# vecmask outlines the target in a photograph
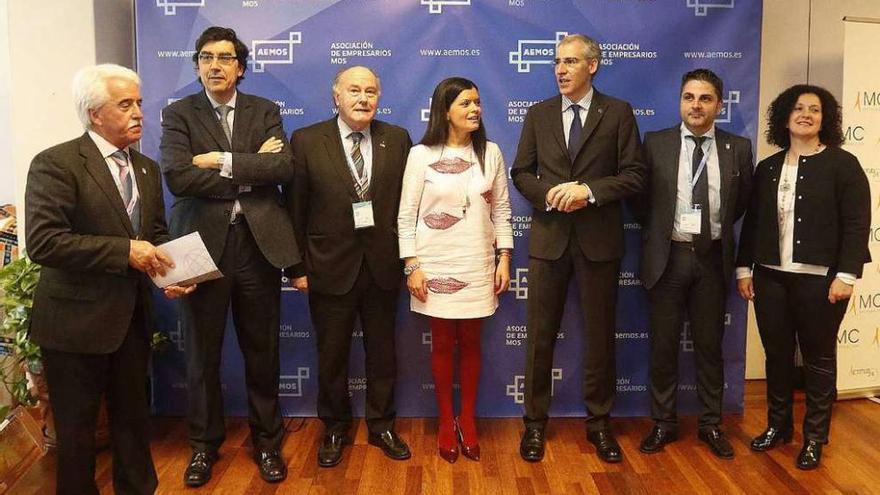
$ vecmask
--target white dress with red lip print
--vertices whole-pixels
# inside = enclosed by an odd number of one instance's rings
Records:
[[[487,145],[484,173],[471,145],[462,148],[418,145],[410,150],[404,178],[398,219],[400,258],[417,256],[427,280],[428,294],[426,303],[411,296],[411,311],[435,317],[451,319],[479,318],[493,315],[499,302],[494,292],[495,249],[513,249],[513,241],[507,174],[500,148],[490,141]]]

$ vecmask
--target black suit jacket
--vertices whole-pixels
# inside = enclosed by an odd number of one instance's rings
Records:
[[[643,226],[643,247],[641,263],[641,278],[646,288],[651,289],[664,273],[669,256],[676,204],[679,161],[681,146],[681,129],[679,124],[671,128],[646,134],[644,145],[645,162],[649,172],[649,186],[644,194],[639,196],[633,203],[633,211]],[[724,280],[729,280],[732,274],[735,256],[734,224],[745,212],[750,194],[753,165],[753,154],[750,140],[724,131],[716,127],[715,144],[718,156],[720,173],[721,217],[721,234]]]
[[[855,156],[839,148],[829,147],[820,153],[802,158],[798,173],[794,214],[797,219],[794,229],[793,261],[829,267],[835,272],[843,272],[861,276],[864,264],[871,261],[868,243],[871,220],[871,196],[869,183],[865,173]],[[737,266],[750,267],[754,264],[780,265],[779,226],[777,217],[778,183],[787,149],[783,150],[759,162],[756,171],[747,214],[743,224]]]
[[[583,138],[573,163],[569,156],[562,126],[561,96],[550,98],[532,106],[526,116],[511,174],[516,188],[534,205],[529,246],[529,256],[550,260],[558,259],[569,245],[569,237],[574,233],[584,255],[592,261],[608,261],[622,257],[624,252],[623,217],[620,200],[643,189],[645,182],[645,167],[641,156],[639,132],[629,103],[602,94],[595,90],[583,130]],[[571,213],[545,212],[545,195],[555,185],[572,181],[587,183],[597,202]]]
[[[145,320],[149,322],[150,299],[149,278],[128,266],[130,239],[142,239],[157,245],[168,241],[159,168],[155,162],[134,150],[130,150],[131,170],[135,174],[140,201],[141,231],[135,235],[118,190],[104,159],[88,133],[78,138],[43,151],[34,158],[29,170],[25,196],[27,254],[43,267],[34,300],[29,336],[40,346],[65,352],[103,354],[117,350],[127,335],[139,297]]]
[[[291,139],[295,172],[294,187],[288,190],[287,196],[300,246],[304,248],[305,266],[294,271],[309,276],[309,289],[324,293],[338,295],[348,292],[353,286],[362,264],[366,262],[375,281],[381,288],[392,289],[398,286],[402,277],[402,264],[399,258],[397,226],[397,217],[405,163],[412,144],[406,129],[379,121],[371,122],[372,159],[371,190],[375,227],[355,230],[352,206],[358,199],[347,162],[336,117],[293,132]]]
[[[292,157],[288,145],[279,153],[256,153],[270,135],[286,142],[278,105],[266,99],[238,92],[232,132],[232,147],[228,143],[217,116],[205,92],[201,91],[167,106],[163,111],[161,150],[161,165],[169,189],[175,197],[170,216],[170,231],[175,238],[198,230],[215,262],[219,262],[225,243],[231,210],[236,197],[256,242],[265,258],[275,267],[286,268],[301,261],[290,219],[279,187],[293,179]],[[220,177],[218,170],[201,169],[192,164],[192,156],[213,151],[232,152],[233,161],[233,178]],[[251,192],[239,193],[239,185],[251,186]]]

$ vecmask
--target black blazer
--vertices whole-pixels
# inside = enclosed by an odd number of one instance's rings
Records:
[[[561,96],[557,95],[532,106],[526,116],[511,173],[515,187],[534,207],[532,218],[529,251],[530,256],[550,260],[558,259],[567,247],[570,235],[576,235],[584,256],[593,261],[607,261],[620,258],[624,255],[623,216],[620,200],[643,189],[645,182],[645,166],[642,160],[639,133],[632,109],[628,103],[602,94],[595,90],[583,131],[583,138],[573,163],[569,156],[562,126]],[[545,195],[554,186],[571,180],[588,184],[597,202],[572,213],[545,212]]]
[[[141,229],[136,237],[111,173],[93,140],[85,134],[78,138],[48,149],[38,154],[31,163],[25,192],[26,238],[28,255],[43,268],[36,290],[29,336],[40,346],[65,352],[103,354],[114,352],[122,343],[128,331],[139,297],[145,322],[150,322],[150,281],[144,274],[128,266],[130,239],[142,239],[157,245],[169,241],[165,220],[161,178],[157,163],[130,148],[131,170],[135,175],[140,201]]]
[[[373,121],[370,127],[372,154],[371,190],[375,227],[355,230],[351,204],[359,202],[349,170],[336,117],[293,132],[291,139],[294,159],[295,178],[292,187],[287,190],[287,198],[299,244],[304,250],[305,266],[294,267],[294,276],[308,275],[310,289],[323,293],[337,295],[345,294],[352,288],[364,260],[378,285],[386,290],[398,287],[402,277],[402,263],[399,258],[397,226],[397,217],[405,164],[412,143],[406,129],[379,121]]]
[[[798,170],[794,215],[796,220],[794,230],[793,261],[830,267],[833,272],[844,272],[861,276],[864,264],[871,261],[868,242],[871,219],[871,199],[869,183],[864,171],[855,156],[839,148],[829,147],[820,153],[802,158]],[[777,213],[778,184],[787,150],[783,150],[759,162],[755,173],[754,185],[742,231],[737,266],[750,267],[754,264],[778,265],[780,261],[779,242],[780,237]]]
[[[217,116],[205,92],[201,91],[166,106],[163,112],[161,148],[161,166],[170,191],[175,196],[170,215],[170,231],[175,238],[198,230],[215,262],[219,262],[225,243],[231,210],[236,197],[259,249],[268,261],[277,268],[286,268],[301,261],[291,222],[279,187],[293,179],[292,155],[287,145],[279,153],[257,153],[262,143],[271,136],[286,141],[278,105],[266,99],[238,92],[237,96],[231,148],[228,143]],[[233,178],[220,177],[218,170],[201,169],[192,164],[192,156],[213,151],[233,152]],[[239,185],[250,185],[251,192],[239,193]]]
[[[646,288],[651,289],[664,273],[669,256],[677,196],[679,163],[681,148],[681,126],[677,125],[670,128],[645,134],[644,154],[649,173],[649,188],[631,203],[633,212],[642,224],[643,247],[641,261],[641,278]],[[718,156],[721,182],[720,186],[721,206],[721,234],[724,280],[729,280],[732,275],[735,256],[734,224],[745,212],[750,194],[754,161],[750,140],[724,131],[716,127],[715,134],[715,145]]]

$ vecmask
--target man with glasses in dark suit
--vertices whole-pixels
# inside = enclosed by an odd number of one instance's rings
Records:
[[[553,353],[570,279],[574,277],[578,285],[584,322],[584,390],[587,413],[587,436],[602,460],[613,463],[621,461],[621,452],[611,429],[610,416],[616,383],[614,340],[619,267],[624,251],[622,199],[641,191],[646,180],[638,130],[630,104],[596,91],[591,83],[600,66],[601,50],[596,40],[575,33],[561,40],[556,49],[555,75],[560,94],[531,106],[526,117],[511,173],[515,186],[533,206],[529,251],[529,296],[527,308],[528,341],[525,380],[525,432],[521,440],[520,453],[526,461],[540,461],[544,453],[544,433],[551,401]]]
[[[284,433],[278,398],[280,373],[279,346],[281,270],[301,262],[291,221],[279,189],[293,178],[292,159],[277,105],[266,99],[236,91],[247,67],[248,48],[230,28],[210,27],[197,39],[193,59],[203,89],[164,108],[160,163],[170,191],[175,197],[170,216],[170,231],[175,238],[197,231],[224,277],[201,284],[201,290],[182,301],[182,318],[185,328],[189,401],[190,440],[193,456],[183,478],[187,487],[207,484],[225,434],[220,377],[220,362],[227,312],[230,307],[244,362],[254,456],[262,478],[270,483],[284,480],[288,471],[279,451]]]

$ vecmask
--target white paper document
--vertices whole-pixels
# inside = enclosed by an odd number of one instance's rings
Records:
[[[170,285],[189,285],[219,278],[223,276],[213,261],[198,232],[194,232],[159,246],[173,261],[176,267],[168,270],[165,275],[152,277],[153,282],[160,288],[164,288]]]

